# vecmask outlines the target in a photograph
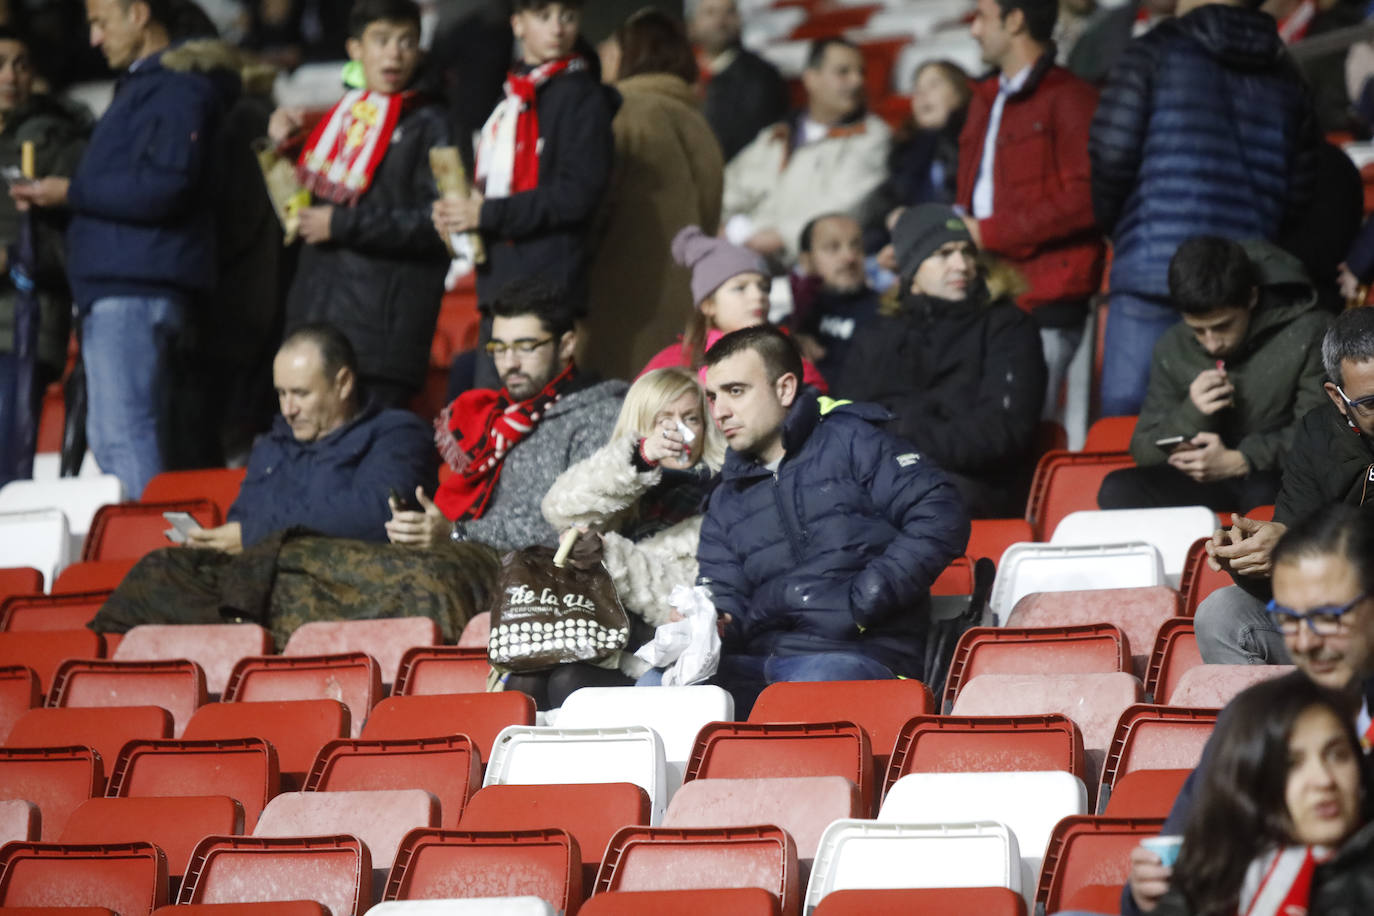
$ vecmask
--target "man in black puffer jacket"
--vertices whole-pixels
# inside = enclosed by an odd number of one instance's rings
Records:
[[[963,221],[946,205],[926,204],[904,211],[892,231],[903,293],[894,314],[882,316],[857,331],[842,370],[831,385],[840,396],[879,403],[896,415],[890,430],[916,444],[945,471],[957,488],[971,517],[1014,517],[1023,514],[1033,466],[1033,448],[1047,379],[1037,324],[1010,299],[991,296],[976,264],[976,248]]]
[[[970,526],[955,488],[928,457],[878,426],[891,416],[878,406],[833,401],[801,386],[802,360],[794,344],[777,329],[763,324],[726,335],[706,353],[706,382],[714,416],[730,446],[719,486],[707,501],[698,553],[700,583],[709,589],[723,621],[723,653],[716,681],[734,695],[737,715],[745,716],[763,687],[773,682],[920,678],[931,582],[967,545]]]

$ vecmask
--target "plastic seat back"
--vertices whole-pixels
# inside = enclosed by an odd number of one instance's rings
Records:
[[[962,888],[854,889],[836,891],[824,897],[814,911],[814,916],[907,916],[916,912],[926,916],[965,916],[972,913],[981,916],[1026,916],[1027,909],[1024,898],[1009,889],[992,887]]]
[[[497,897],[462,899],[392,901],[380,903],[369,910],[367,916],[558,916],[553,907],[541,898],[529,896]]]
[[[3,745],[13,725],[27,711],[40,705],[43,699],[37,675],[26,665],[13,665],[0,668],[0,745]]]
[[[41,840],[41,812],[36,804],[21,798],[0,800],[0,847],[9,842],[36,842]]]
[[[1191,773],[1192,769],[1137,769],[1127,773],[1117,779],[1101,812],[1104,816],[1134,818],[1138,817],[1159,818],[1167,817],[1183,785]]]
[[[381,699],[383,691],[379,665],[374,658],[362,651],[345,654],[295,657],[271,656],[241,659],[235,666],[223,695],[224,702],[263,702],[320,699],[337,699],[348,708],[351,725],[351,737],[359,737],[371,709]]]
[[[403,841],[387,883],[383,900],[414,899],[456,899],[497,896],[536,896],[550,903],[556,911],[573,914],[584,898],[576,841],[565,831],[554,829],[503,831],[462,831],[423,829],[412,831]]]
[[[476,749],[465,735],[437,738],[402,740],[378,739],[335,740],[321,748],[305,783],[306,791],[331,792],[393,790],[399,789],[424,790],[436,799],[440,809],[440,826],[456,827],[469,800],[481,783],[481,763]]]
[[[1192,617],[1176,617],[1167,620],[1160,626],[1151,655],[1144,686],[1146,695],[1160,702],[1172,694],[1184,672],[1203,663],[1198,646]]]
[[[650,818],[650,800],[644,789],[631,783],[607,783],[603,784],[525,785],[492,785],[481,789],[473,796],[464,812],[460,825],[465,831],[490,831],[558,828],[567,831],[576,841],[580,852],[584,889],[594,886],[596,873],[611,837],[620,828],[630,825],[648,825]]]
[[[416,646],[406,651],[401,660],[392,690],[393,695],[426,695],[485,692],[490,668],[485,647],[441,646]]]
[[[1183,573],[1180,579],[1179,590],[1183,597],[1184,604],[1181,613],[1192,618],[1203,600],[1220,589],[1234,585],[1234,581],[1226,571],[1214,570],[1208,565],[1205,546],[1208,537],[1199,537],[1190,547]]]
[[[801,893],[796,845],[787,832],[775,826],[750,826],[735,828],[659,828],[630,826],[613,835],[597,879],[596,893],[611,891],[655,891],[745,887],[758,887],[776,896],[782,914],[797,914]]]
[[[61,833],[71,813],[85,801],[103,791],[105,780],[104,771],[100,755],[86,745],[69,747],[26,749],[0,748],[0,797],[25,800],[37,806],[40,812],[41,839],[54,842]]]
[[[968,679],[981,674],[1023,674],[1115,672],[1129,670],[1130,652],[1126,636],[1113,624],[1089,624],[1067,627],[974,627],[964,632],[956,646],[944,694],[944,704],[951,707],[960,688]]]
[[[1202,751],[1214,730],[1218,709],[1173,707],[1136,703],[1122,712],[1104,763],[1099,801],[1108,799],[1117,781],[1127,774],[1137,770],[1193,769],[1201,759]]]
[[[533,725],[535,718],[534,702],[530,697],[515,690],[493,693],[449,695],[389,697],[377,704],[362,731],[362,737],[370,739],[410,739],[462,734],[471,738],[485,761],[490,760],[494,741],[503,728],[513,725]]]
[[[1181,597],[1177,591],[1163,586],[1133,587],[1031,593],[1019,599],[1006,620],[1006,626],[1032,628],[1078,626],[1106,623],[1114,625],[1125,634],[1131,654],[1131,668],[1124,668],[1143,680],[1148,674],[1150,656],[1160,627],[1179,613]]]
[[[251,832],[268,800],[279,792],[280,778],[276,752],[265,739],[254,738],[206,740],[134,741],[127,744],[113,766],[107,794],[113,798],[135,798],[222,795],[236,800],[243,808],[243,831]]]
[[[417,646],[436,646],[442,641],[437,623],[429,617],[412,617],[335,621],[312,621],[301,625],[290,636],[282,652],[283,656],[316,656],[366,652],[378,662],[384,684],[393,685],[403,655],[411,648]]]
[[[109,845],[151,841],[166,854],[169,875],[179,883],[184,874],[194,848],[205,836],[213,834],[238,834],[243,832],[244,810],[239,802],[227,796],[126,798],[92,798],[81,805],[72,813],[58,840],[65,844],[94,844]]]
[[[146,486],[141,498],[146,502],[157,502],[204,498],[214,502],[225,519],[233,503],[237,498],[241,484],[246,474],[246,468],[216,468],[210,469],[162,472],[153,477]]]
[[[168,710],[173,720],[173,737],[180,737],[194,712],[208,700],[204,674],[194,662],[179,660],[156,662],[125,662],[109,660],[68,660],[59,667],[55,675],[49,705],[57,707],[98,707],[156,705]]]
[[[1002,556],[1007,548],[1017,542],[1030,542],[1034,540],[1034,532],[1027,520],[1019,519],[971,519],[971,535],[964,554],[972,559],[985,558],[992,560],[994,564],[1000,564]]]
[[[1160,551],[1165,573],[1171,584],[1177,585],[1184,571],[1190,547],[1196,539],[1210,537],[1217,526],[1217,515],[1203,505],[1165,508],[1078,511],[1065,516],[1054,529],[1050,544],[1072,546],[1103,544],[1121,540],[1121,532],[1132,532],[1132,536],[1151,544]]]
[[[1062,903],[1080,889],[1090,885],[1125,884],[1128,878],[1130,852],[1143,836],[1157,835],[1163,825],[1163,818],[1114,818],[1084,816],[1066,818],[1056,826],[1048,848],[1036,895],[1037,902],[1045,905],[1045,912],[1054,913],[1062,909]]]
[[[129,630],[112,655],[119,661],[140,661],[186,659],[196,662],[204,671],[208,693],[217,697],[223,694],[234,667],[242,658],[267,655],[272,649],[271,635],[258,624],[238,624],[188,625],[139,625]]]
[[[1297,669],[1291,665],[1229,665],[1205,664],[1196,666],[1181,674],[1176,687],[1169,695],[1166,702],[1172,706],[1207,708],[1223,708],[1240,692],[1256,683],[1285,675]]]
[[[119,585],[132,567],[137,563],[137,559],[104,559],[74,563],[61,570],[52,588],[53,594],[77,594],[98,591],[110,592]]]
[[[53,583],[58,573],[72,560],[71,535],[67,518],[61,510],[53,508],[25,511],[12,511],[0,509],[0,554],[8,565],[37,568],[47,583]]]
[[[1034,529],[1037,540],[1046,541],[1064,517],[1077,510],[1098,510],[1097,495],[1103,479],[1112,471],[1136,466],[1129,451],[1073,452],[1055,450],[1044,454],[1037,464],[1028,501],[1026,519]]]
[[[849,721],[810,724],[712,723],[700,731],[687,772],[687,780],[710,778],[763,778],[779,776],[840,776],[859,786],[863,811],[874,811],[873,759],[869,739],[861,728]]]
[[[186,739],[219,739],[253,737],[266,738],[276,750],[283,790],[294,791],[302,787],[320,749],[328,742],[348,735],[349,717],[347,708],[336,699],[313,699],[270,702],[232,702],[212,703],[201,707],[192,718],[183,735]]]
[[[173,542],[163,534],[171,527],[163,516],[163,512],[184,512],[189,514],[204,528],[218,527],[224,518],[214,502],[206,499],[160,502],[127,503],[102,506],[93,516],[82,554],[82,561],[138,559],[154,550],[171,546]]]
[[[610,892],[593,895],[579,912],[584,916],[636,916],[650,912],[657,916],[700,916],[700,914],[727,913],[733,916],[779,916],[779,903],[775,896],[760,888],[720,888],[664,891]]]
[[[182,904],[260,902],[278,900],[314,900],[324,905],[333,916],[361,916],[372,900],[370,855],[365,845],[354,836],[329,836],[286,838],[207,836],[194,849],[177,901]]]
[[[898,779],[912,773],[1041,771],[1062,770],[1083,778],[1085,769],[1082,737],[1076,725],[1063,714],[1020,716],[920,716],[909,720],[898,737],[883,786],[884,796]]]
[[[44,580],[43,573],[37,569],[27,566],[10,567],[0,568],[0,602],[12,596],[41,594],[44,589]]]
[[[29,710],[16,722],[7,739],[7,746],[35,748],[86,745],[97,751],[106,762],[115,760],[126,743],[136,739],[166,739],[172,737],[173,722],[170,713],[158,706],[123,706],[96,708],[42,708]]]
[[[850,721],[860,726],[869,735],[876,775],[884,773],[893,747],[903,726],[911,717],[938,712],[930,689],[920,681],[909,679],[824,682],[781,682],[769,685],[761,692],[750,713],[748,721],[755,723],[769,723],[829,721]]]
[[[165,854],[154,845],[147,843],[100,845],[72,845],[49,843],[14,843],[0,848],[0,907],[46,906],[56,902],[63,905],[104,907],[124,916],[147,916],[155,908],[168,902],[168,875]]]
[[[105,474],[99,476],[59,478],[54,480],[14,480],[0,488],[0,512],[58,509],[66,516],[71,536],[70,557],[75,558],[81,555],[81,546],[100,507],[121,502],[124,496],[123,489],[118,477]]]
[[[111,594],[107,588],[88,591],[55,593],[50,595],[17,596],[7,600],[0,607],[0,632],[14,632],[65,630],[83,630]]]
[[[1131,439],[1138,421],[1138,416],[1101,417],[1090,426],[1084,444],[1084,450],[1089,452],[1116,451],[1128,451]]]
[[[160,908],[154,912],[153,916],[332,916],[322,904],[312,901],[298,901],[275,901],[264,903],[240,903],[179,905]]]
[[[990,605],[998,620],[1010,625],[1023,626],[1030,624],[1009,619],[1014,607],[1025,596],[1039,592],[1063,592],[1156,586],[1167,584],[1158,550],[1144,541],[1088,547],[1039,544],[1013,544],[1004,554],[995,579]],[[1110,622],[1099,618],[1087,622]],[[1078,621],[1063,620],[1061,625]],[[1123,626],[1129,638],[1131,631]]]
[[[485,611],[474,615],[466,623],[457,642],[458,647],[466,647],[487,648],[490,634],[490,613]]]
[[[83,629],[18,632],[0,632],[0,666],[25,665],[34,670],[40,681],[40,689],[47,695],[58,666],[69,658],[98,659],[104,657],[104,641],[100,635]]]
[[[974,589],[974,568],[972,560],[968,557],[956,557],[937,577],[930,587],[931,596],[954,596],[971,594]]]

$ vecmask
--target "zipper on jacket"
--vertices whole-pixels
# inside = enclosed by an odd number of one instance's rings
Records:
[[[800,563],[802,559],[802,550],[801,539],[791,516],[784,503],[779,477],[779,473],[775,470],[772,474],[772,484],[774,492],[775,501],[785,533],[792,552],[794,562]]]

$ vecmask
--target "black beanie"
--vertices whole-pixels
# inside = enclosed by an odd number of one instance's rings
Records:
[[[946,243],[954,241],[973,243],[972,238],[963,220],[951,207],[941,204],[927,203],[905,209],[892,229],[891,235],[900,277],[908,278],[915,274],[921,263]]]

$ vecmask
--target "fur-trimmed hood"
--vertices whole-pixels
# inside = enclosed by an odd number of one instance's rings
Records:
[[[277,73],[277,68],[260,61],[240,48],[219,39],[193,39],[173,45],[161,55],[162,65],[171,71],[202,73],[217,78],[235,75],[244,94],[259,97],[271,96]]]

